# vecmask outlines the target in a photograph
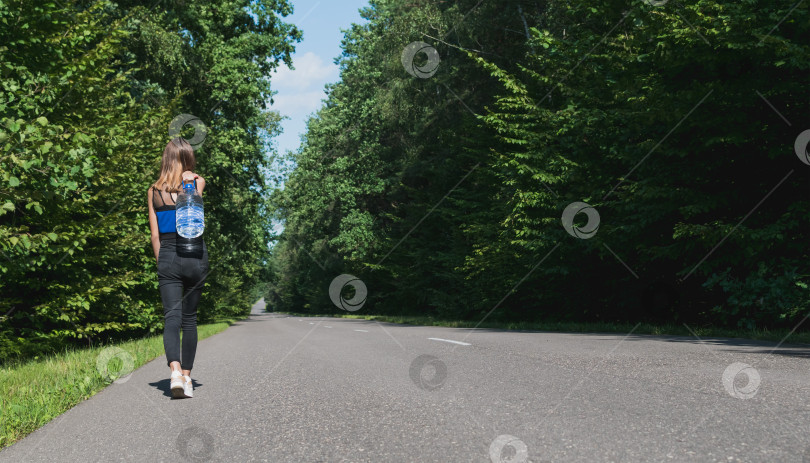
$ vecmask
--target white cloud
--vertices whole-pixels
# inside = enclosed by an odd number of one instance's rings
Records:
[[[321,105],[321,100],[326,96],[322,89],[313,91],[297,92],[285,92],[281,91],[273,97],[274,103],[270,108],[278,111],[283,115],[294,117],[304,117],[310,113],[316,111]]]
[[[283,132],[277,139],[279,152],[297,149],[300,144],[300,134],[305,132],[307,117],[317,111],[322,105],[321,100],[325,99],[324,84],[339,81],[339,67],[324,59],[312,52],[307,52],[299,56],[293,56],[295,70],[290,70],[286,65],[281,65],[271,76],[271,88],[277,92],[273,97],[274,101],[270,108],[291,119],[282,121]]]
[[[294,70],[289,69],[286,65],[282,64],[271,76],[271,83],[274,89],[279,91],[279,95],[285,93],[285,90],[299,91],[312,90],[313,87],[322,90],[324,84],[331,81],[337,80],[339,74],[339,70],[338,66],[330,62],[324,62],[324,60],[313,52],[307,52],[299,58],[293,58]]]

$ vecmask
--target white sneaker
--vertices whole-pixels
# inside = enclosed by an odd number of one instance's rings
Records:
[[[183,393],[186,398],[193,398],[193,386],[192,381],[190,377],[186,375],[184,378],[185,382],[184,383],[184,389]]]
[[[171,376],[171,381],[170,385],[172,397],[176,399],[185,397],[184,394],[184,382],[182,372],[177,370],[173,370]]]

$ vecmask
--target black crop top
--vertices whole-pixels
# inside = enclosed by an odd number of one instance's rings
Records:
[[[165,238],[173,238],[177,236],[176,231],[176,202],[169,192],[167,195],[171,202],[166,202],[164,198],[163,191],[153,186],[152,189],[158,195],[153,194],[153,204],[157,219],[160,234],[159,236],[161,240]],[[160,197],[161,204],[158,204],[157,197]],[[194,182],[196,190],[197,187],[195,178]]]

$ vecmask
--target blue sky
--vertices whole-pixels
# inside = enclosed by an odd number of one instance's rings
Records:
[[[366,22],[360,16],[358,10],[368,4],[368,0],[293,0],[294,14],[282,19],[286,22],[297,25],[303,32],[303,40],[296,45],[296,51],[293,57],[293,71],[283,65],[271,76],[271,87],[278,92],[273,98],[274,102],[271,108],[290,118],[282,122],[283,133],[275,139],[279,153],[297,149],[300,144],[300,136],[305,130],[306,118],[321,107],[321,100],[325,97],[324,84],[339,81],[339,70],[332,60],[341,54],[340,44],[343,37],[341,30],[349,28],[350,24]]]
[[[273,96],[274,103],[269,107],[290,118],[282,121],[283,133],[273,140],[280,154],[298,149],[300,143],[300,137],[305,131],[307,118],[321,107],[321,100],[325,97],[324,84],[339,81],[339,70],[333,59],[341,54],[340,44],[343,37],[342,29],[348,29],[352,23],[366,22],[360,17],[358,9],[368,5],[368,0],[293,0],[294,13],[282,20],[297,25],[303,32],[303,40],[296,44],[296,50],[293,56],[293,71],[282,64],[271,76],[271,88],[278,93]],[[273,233],[281,233],[284,224],[274,221]]]

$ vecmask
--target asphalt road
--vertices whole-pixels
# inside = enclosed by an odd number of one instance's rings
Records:
[[[542,333],[404,326],[357,320],[295,317],[264,313],[260,302],[250,318],[200,342],[194,369],[195,398],[171,400],[165,357],[159,357],[0,453],[0,462],[43,461],[95,461],[448,462],[601,462],[697,461],[810,462],[810,350],[741,340],[628,335]]]

